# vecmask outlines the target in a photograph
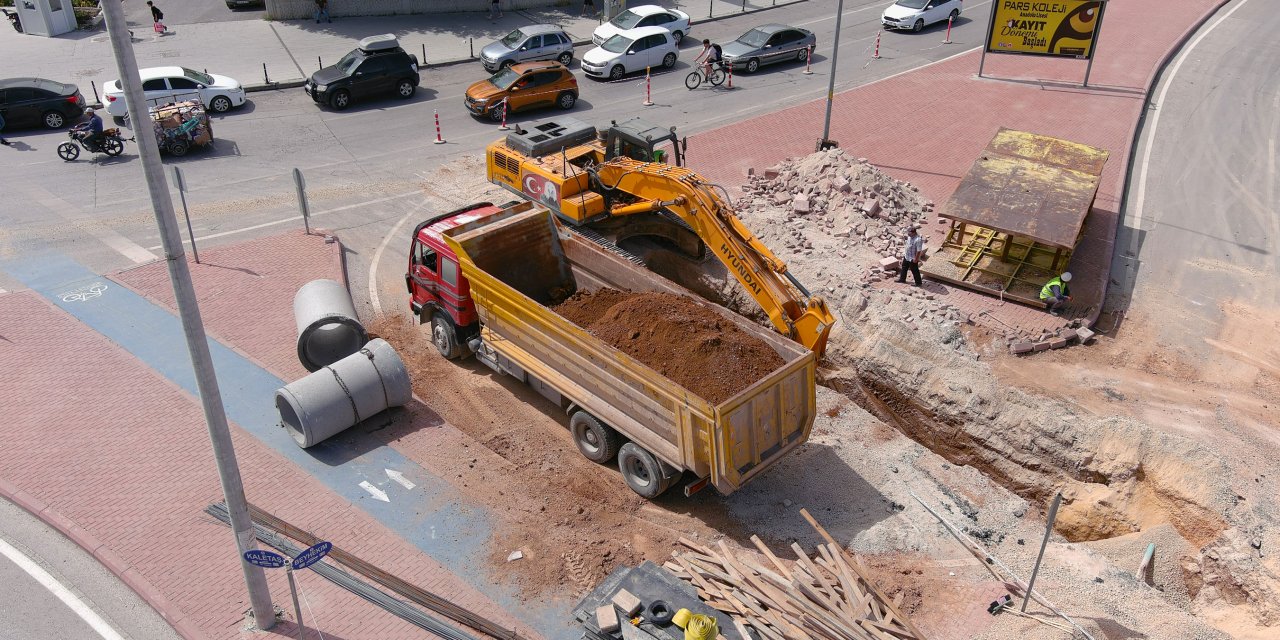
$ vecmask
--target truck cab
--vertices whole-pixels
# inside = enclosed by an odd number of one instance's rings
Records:
[[[412,237],[405,280],[410,297],[411,310],[421,324],[432,324],[432,340],[442,356],[452,359],[464,355],[466,342],[478,332],[478,319],[475,307],[470,295],[470,285],[460,271],[458,258],[454,252],[442,239],[442,233],[449,229],[501,212],[505,208],[482,201],[424,221],[416,227]]]

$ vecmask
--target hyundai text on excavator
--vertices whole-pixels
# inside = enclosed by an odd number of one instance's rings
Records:
[[[579,228],[587,236],[604,244],[617,243],[633,236],[661,237],[683,253],[697,257],[709,248],[761,307],[776,330],[822,356],[834,318],[823,298],[812,294],[790,273],[787,266],[735,216],[728,193],[682,165],[686,141],[676,137],[675,128],[664,129],[635,118],[601,131],[569,117],[522,127],[489,145],[486,152],[488,180],[552,210],[560,219]]]

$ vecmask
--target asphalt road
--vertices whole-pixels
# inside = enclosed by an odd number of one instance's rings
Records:
[[[167,24],[205,23],[238,20],[261,20],[265,13],[262,6],[231,9],[221,0],[152,0],[163,12]],[[131,24],[150,25],[152,20],[150,10],[145,0],[123,0],[127,21]]]
[[[1168,67],[1153,95],[1128,189],[1126,224],[1119,241],[1113,276],[1126,290],[1136,282],[1132,304],[1152,318],[1163,317],[1161,338],[1201,358],[1212,354],[1225,321],[1224,302],[1274,314],[1280,301],[1278,242],[1280,238],[1280,175],[1277,171],[1280,131],[1280,42],[1274,35],[1280,27],[1280,16],[1266,0],[1233,1],[1208,23]]]
[[[77,545],[12,503],[0,499],[0,637],[10,640],[39,640],[48,638],[165,640],[179,637],[165,621],[132,591]],[[71,604],[58,597],[20,564],[33,561],[40,568],[32,570],[38,574],[42,571],[58,583],[52,589],[65,588],[70,594],[64,594]],[[21,556],[16,560],[10,557],[15,551]]]

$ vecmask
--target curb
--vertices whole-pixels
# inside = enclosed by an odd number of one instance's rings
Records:
[[[1164,55],[1153,68],[1147,79],[1142,109],[1132,126],[1123,186],[1120,195],[1115,228],[1112,234],[1113,249],[1103,284],[1101,295],[1102,304],[1088,316],[1087,327],[1093,328],[1106,305],[1107,294],[1110,287],[1111,274],[1110,267],[1115,258],[1119,233],[1126,208],[1133,171],[1136,160],[1134,152],[1138,147],[1143,125],[1147,118],[1153,91],[1159,76],[1163,74],[1169,64],[1191,37],[1227,4],[1231,0],[1219,0],[1217,4],[1189,26],[1171,45]]]
[[[186,640],[206,640],[206,636],[185,613],[176,607],[151,583],[125,560],[91,533],[37,498],[0,476],[0,496],[19,506],[41,521],[54,528],[94,557],[107,569],[119,578],[169,623]]]

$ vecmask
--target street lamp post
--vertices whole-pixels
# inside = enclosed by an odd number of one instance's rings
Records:
[[[172,204],[162,166],[157,142],[150,129],[150,117],[121,3],[104,1],[101,5],[117,64],[129,116],[135,128],[135,136],[154,214],[161,233],[161,241],[192,363],[215,458],[237,545],[237,559],[243,571],[256,626],[264,630],[274,627],[275,617],[263,569],[248,564],[244,559],[244,552],[256,548],[256,542],[225,412]]]
[[[839,0],[838,4],[833,42],[833,50],[831,62],[828,92],[826,100],[825,122],[823,135],[817,146],[817,150],[823,150],[838,147],[838,143],[830,138],[830,128],[833,105],[834,89],[836,77],[837,60],[843,9],[843,0]]]

